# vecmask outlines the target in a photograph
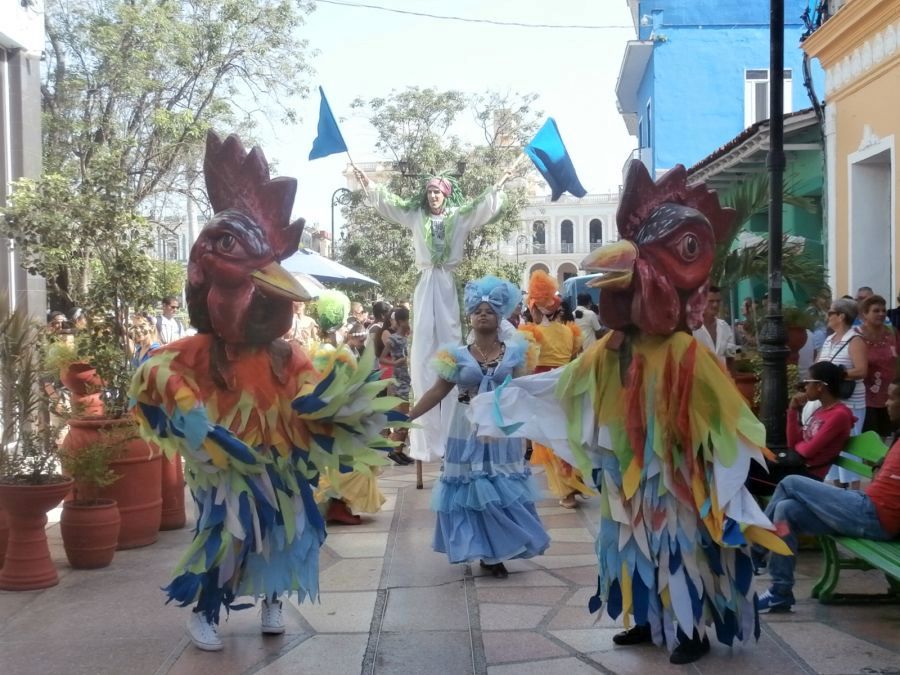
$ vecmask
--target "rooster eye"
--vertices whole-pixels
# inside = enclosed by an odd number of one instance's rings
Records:
[[[217,247],[221,252],[230,253],[234,251],[236,244],[236,240],[234,236],[228,233],[224,233],[217,241]]]
[[[692,234],[685,234],[679,241],[676,247],[682,258],[687,262],[692,262],[697,259],[700,253],[700,246],[698,238]]]

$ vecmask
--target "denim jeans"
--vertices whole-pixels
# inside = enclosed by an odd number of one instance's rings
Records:
[[[787,476],[778,485],[766,510],[766,514],[775,525],[785,523],[790,531],[782,538],[795,554],[798,548],[797,534],[821,535],[828,534],[887,541],[891,536],[884,531],[878,519],[874,504],[864,492],[842,489],[802,476]],[[782,595],[790,592],[794,584],[795,557],[771,553],[768,567],[772,578],[772,591]]]

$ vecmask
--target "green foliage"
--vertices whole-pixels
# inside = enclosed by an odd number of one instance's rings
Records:
[[[420,197],[424,181],[431,175],[454,171],[460,161],[466,161],[465,172],[457,178],[457,185],[466,202],[472,200],[496,182],[515,161],[536,130],[541,114],[533,109],[534,95],[488,93],[480,96],[468,96],[460,92],[411,87],[386,97],[355,101],[352,107],[367,111],[378,136],[376,147],[381,155],[406,164],[407,177],[395,172],[390,178],[387,188],[401,198],[413,201]],[[343,212],[347,221],[346,238],[338,252],[343,263],[381,282],[384,296],[394,301],[411,297],[417,279],[411,237],[406,228],[384,220],[367,207],[361,194],[356,194]],[[506,185],[507,206],[498,220],[473,233],[466,242],[464,257],[456,276],[462,281],[490,273],[510,279],[519,279],[520,266],[502,262],[498,253],[501,242],[520,225],[518,215],[526,202],[525,191]],[[465,145],[450,129],[464,117],[468,112],[481,130],[484,141],[473,147]],[[513,178],[525,175],[526,168],[523,162]]]
[[[99,440],[79,448],[73,452],[61,451],[59,456],[63,470],[74,479],[74,498],[79,501],[89,501],[97,498],[99,489],[111,485],[121,477],[110,467],[110,463],[122,456],[126,443],[136,437],[135,427],[129,425],[101,431]]]
[[[51,482],[55,479],[56,439],[60,428],[50,422],[50,401],[42,391],[41,346],[43,335],[40,326],[30,319],[22,306],[9,313],[7,298],[0,298],[0,426],[0,481],[33,484]]]
[[[744,279],[768,279],[768,260],[769,242],[765,237],[758,243],[735,250],[734,245],[740,232],[753,216],[768,211],[769,177],[767,173],[759,173],[741,182],[721,198],[722,204],[735,209],[737,213],[731,234],[717,249],[710,277],[720,286],[729,287]],[[809,295],[815,295],[825,284],[825,269],[821,262],[802,251],[786,237],[783,242],[783,278],[793,289],[801,289]],[[814,214],[818,208],[814,199],[794,194],[792,184],[785,184],[783,202]]]
[[[175,261],[152,260],[153,271],[151,275],[148,289],[155,301],[148,307],[154,308],[159,299],[170,295],[180,297],[185,288],[186,276],[186,269],[185,264]]]

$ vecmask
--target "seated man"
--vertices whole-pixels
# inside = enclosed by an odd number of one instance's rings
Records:
[[[798,548],[797,539],[798,534],[851,536],[877,540],[889,540],[900,534],[900,434],[895,434],[895,439],[881,467],[865,491],[845,490],[803,476],[789,476],[780,482],[766,510],[766,514],[777,526],[788,527],[783,539],[795,554]],[[795,601],[793,593],[795,557],[779,555],[772,553],[768,565],[772,580],[770,588],[757,598],[757,609],[761,612],[789,611]],[[887,408],[894,429],[900,428],[900,377],[889,385]]]
[[[787,419],[787,441],[790,452],[780,455],[776,463],[770,465],[768,474],[758,465],[752,465],[747,483],[748,489],[755,495],[771,495],[780,480],[789,475],[802,475],[822,481],[831,465],[849,440],[855,419],[851,411],[838,397],[840,383],[843,376],[841,367],[823,360],[809,367],[809,378],[802,381],[803,391],[794,394],[790,402]],[[801,412],[808,403],[818,404],[805,423],[801,425]]]

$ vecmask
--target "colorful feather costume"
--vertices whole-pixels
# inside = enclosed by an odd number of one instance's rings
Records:
[[[545,372],[568,364],[581,348],[581,332],[574,323],[565,324],[548,319],[559,311],[561,303],[557,282],[543,270],[536,270],[529,278],[527,301],[533,317],[540,313],[542,322],[522,325],[519,331],[532,337],[539,346],[539,353],[536,372]],[[554,453],[551,448],[533,441],[531,459],[533,465],[543,466],[550,491],[561,500],[569,499],[576,494],[587,496],[596,494],[584,481],[580,471]],[[573,501],[568,507],[575,506]]]
[[[269,179],[268,165],[258,147],[247,153],[235,135],[223,141],[210,132],[204,166],[214,217],[206,224],[191,252],[186,290],[191,321],[199,333],[160,348],[136,372],[130,391],[142,436],[161,447],[170,457],[177,453],[184,458],[186,479],[199,509],[194,540],[175,570],[175,577],[166,590],[169,600],[184,606],[195,602],[210,622],[218,622],[220,611],[246,607],[235,602],[238,597],[269,598],[294,591],[300,600],[318,597],[318,555],[326,530],[312,493],[320,473],[380,465],[380,452],[391,444],[380,435],[398,401],[378,396],[385,384],[372,379],[372,356],[358,365],[346,349],[338,351],[318,371],[300,347],[279,339],[291,326],[293,300],[310,300],[301,287],[278,263],[297,249],[304,221],[288,222],[297,182],[286,178]]]
[[[480,435],[513,434],[541,440],[589,475],[592,471],[601,488],[601,525],[596,547],[599,563],[598,592],[588,605],[593,613],[603,605],[610,617],[649,626],[656,644],[676,645],[676,628],[700,640],[711,626],[720,642],[744,641],[759,635],[749,545],[754,543],[786,555],[790,553],[744,486],[751,460],[764,464],[765,432],[715,358],[687,332],[701,319],[714,248],[729,228],[734,213],[720,208],[714,192],[686,185],[684,167],[675,168],[654,184],[640,161],[631,164],[617,218],[622,241],[594,251],[582,264],[583,269],[604,273],[600,316],[614,330],[564,369],[514,380],[497,395],[478,396],[471,405]]]

